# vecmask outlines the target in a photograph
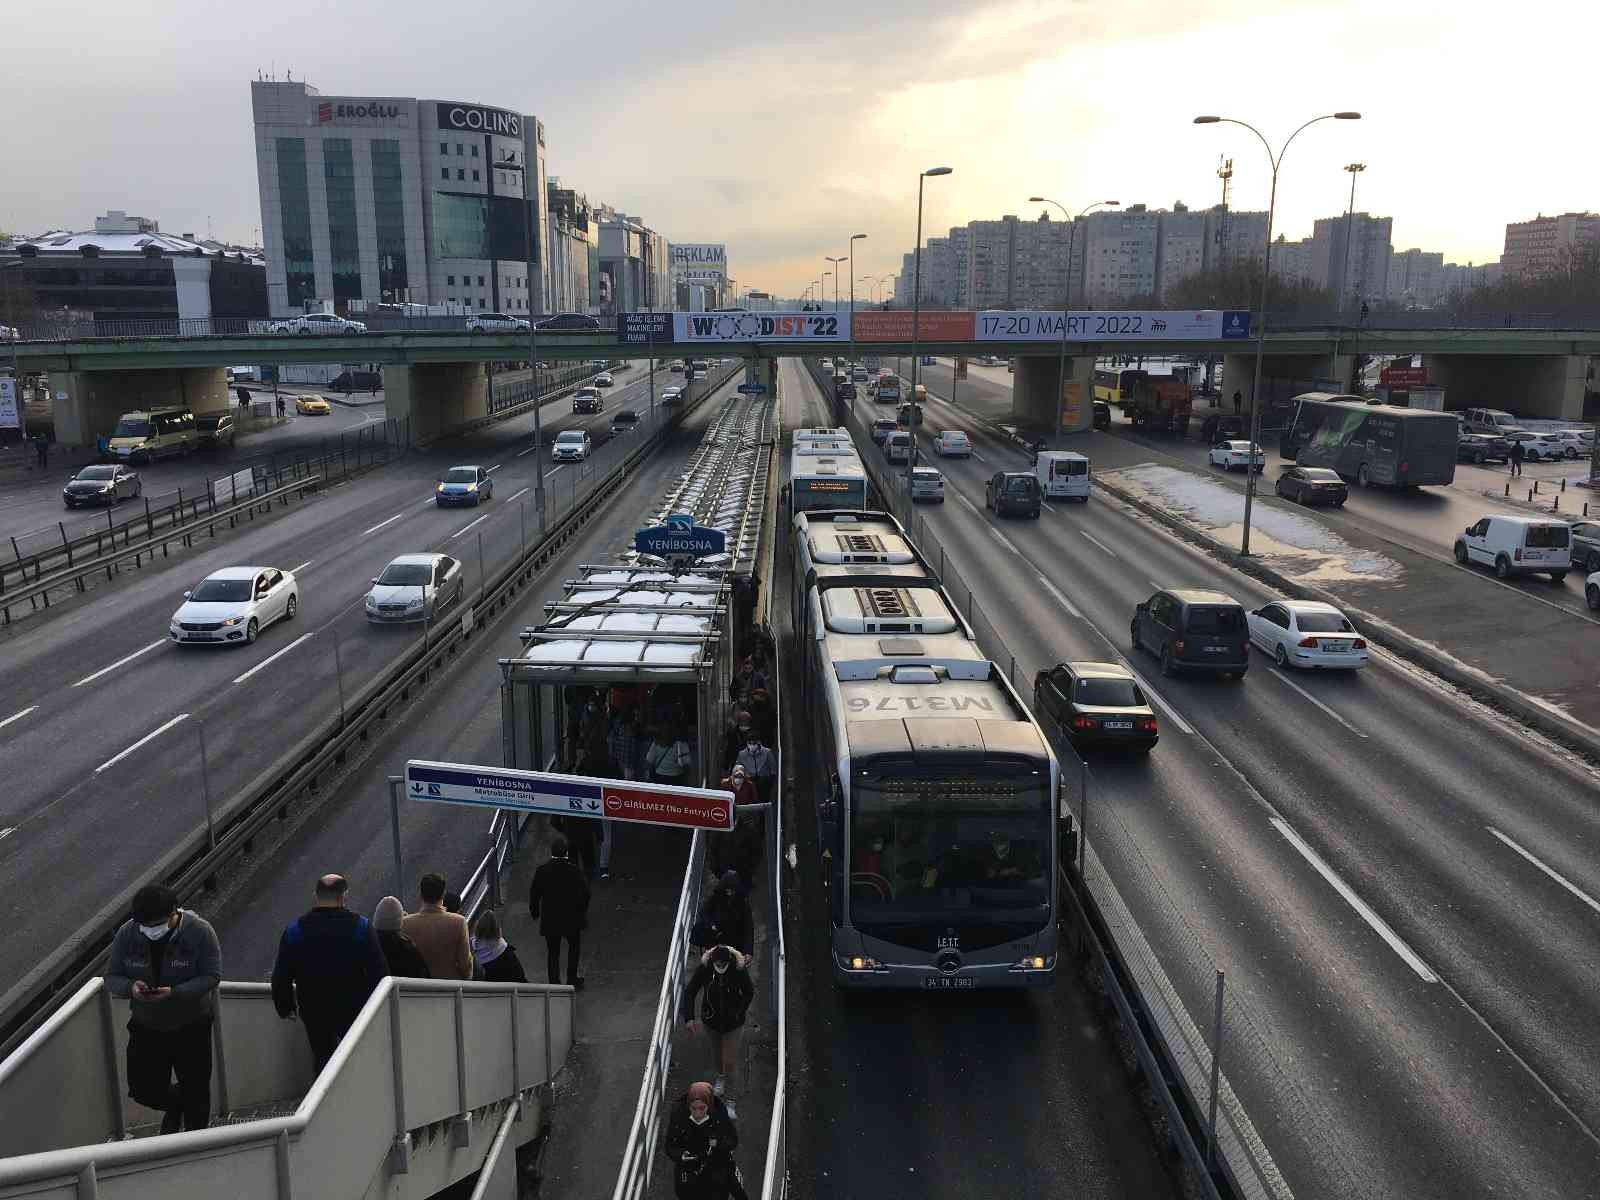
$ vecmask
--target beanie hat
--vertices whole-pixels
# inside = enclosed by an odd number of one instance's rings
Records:
[[[404,912],[401,900],[391,895],[380,900],[374,912],[372,924],[377,931],[395,931],[400,930]]]

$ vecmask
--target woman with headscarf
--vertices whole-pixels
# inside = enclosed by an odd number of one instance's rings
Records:
[[[716,1098],[710,1084],[696,1081],[674,1107],[662,1150],[674,1166],[674,1183],[676,1200],[748,1200],[742,1179],[732,1156],[739,1140],[736,1127],[724,1104]]]
[[[514,948],[503,936],[495,911],[486,909],[479,914],[473,925],[472,947],[474,958],[474,978],[480,981],[495,982],[528,983],[527,977]]]
[[[431,973],[424,958],[412,939],[401,931],[401,924],[405,914],[401,903],[395,896],[385,896],[375,908],[372,924],[378,937],[388,968],[388,973],[393,976],[416,978],[431,978]]]

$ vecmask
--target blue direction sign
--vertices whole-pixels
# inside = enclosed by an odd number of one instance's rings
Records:
[[[409,759],[405,768],[405,793],[412,800],[600,818],[677,827],[727,831],[733,828],[735,814],[734,795],[727,791],[653,784],[645,785],[616,780],[459,763]]]
[[[669,514],[664,525],[641,529],[636,532],[634,544],[639,553],[665,558],[686,557],[699,557],[722,554],[725,549],[725,535],[721,530],[696,525],[691,514]]]
[[[760,395],[765,393],[767,389],[764,384],[756,383],[745,383],[738,386],[737,391],[744,394],[751,395]]]

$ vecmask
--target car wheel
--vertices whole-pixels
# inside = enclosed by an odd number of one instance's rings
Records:
[[[291,593],[286,604],[284,618],[286,620],[292,620],[296,617],[298,609],[298,599],[296,594]]]
[[[1165,677],[1173,677],[1176,673],[1176,665],[1171,654],[1170,647],[1163,647],[1160,656],[1160,672]]]
[[[1586,598],[1588,606],[1591,610],[1600,611],[1600,585],[1591,584],[1586,587]]]
[[[245,644],[254,644],[257,640],[259,633],[259,625],[258,620],[252,617],[248,621],[245,634]]]
[[[1367,465],[1364,463],[1358,467],[1357,478],[1357,483],[1364,488],[1372,486]]]
[[[1484,461],[1484,455],[1482,451],[1475,451],[1472,460],[1475,465],[1482,465]]]
[[[1275,648],[1273,657],[1277,665],[1281,668],[1286,668],[1289,666],[1287,653],[1283,646],[1280,644]]]
[[[1454,547],[1454,556],[1457,563],[1463,565],[1467,564],[1469,556],[1465,544],[1458,541]]]
[[[1588,573],[1600,573],[1600,550],[1596,550],[1589,555],[1587,566]]]
[[[1497,557],[1495,564],[1495,572],[1498,578],[1503,579],[1509,578],[1510,574],[1510,561],[1504,554]]]
[[[1283,498],[1287,498],[1283,488],[1283,484],[1281,478],[1275,482],[1274,489],[1276,497]]]

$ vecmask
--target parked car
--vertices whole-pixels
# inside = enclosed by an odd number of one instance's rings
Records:
[[[467,319],[466,328],[471,333],[496,332],[527,332],[531,328],[528,320],[514,317],[507,314],[486,311],[475,314]]]
[[[164,456],[189,454],[197,445],[196,420],[192,412],[185,407],[158,407],[121,414],[107,442],[107,450],[110,456],[128,463],[153,461]]]
[[[213,446],[219,448],[231,448],[234,442],[235,428],[235,417],[231,411],[201,413],[195,416],[196,446]]]
[[[996,472],[986,483],[986,508],[994,510],[997,515],[1018,514],[1036,519],[1040,516],[1042,505],[1042,490],[1035,475],[1029,472]]]
[[[1565,522],[1541,517],[1506,514],[1490,514],[1469,527],[1454,542],[1454,557],[1459,564],[1475,563],[1492,566],[1497,576],[1504,579],[1516,574],[1547,573],[1553,582],[1561,583],[1571,567],[1571,529]]]
[[[332,411],[330,403],[320,395],[314,394],[303,394],[295,397],[295,404],[296,412],[301,415],[330,415]]]
[[[1461,426],[1467,432],[1503,435],[1512,431],[1522,431],[1517,418],[1507,411],[1487,408],[1470,408],[1461,413]]]
[[[1106,401],[1094,400],[1092,404],[1092,425],[1093,429],[1109,430],[1111,425],[1111,413],[1110,406]]]
[[[1572,459],[1589,456],[1593,451],[1595,442],[1593,429],[1567,429],[1555,431],[1552,437],[1561,444],[1564,458]]]
[[[597,330],[601,328],[599,320],[595,317],[577,313],[559,313],[538,323],[537,327],[539,331],[586,330]]]
[[[572,412],[577,413],[598,413],[603,411],[603,401],[597,389],[592,386],[585,386],[577,389],[574,393],[572,403]]]
[[[1347,617],[1332,605],[1317,601],[1286,600],[1270,603],[1247,614],[1247,624],[1251,643],[1274,658],[1278,666],[1311,669],[1359,669],[1369,664],[1368,645]]]
[[[881,446],[887,437],[899,429],[897,421],[885,418],[880,418],[873,421],[869,429],[871,440]]]
[[[464,573],[458,560],[440,553],[413,553],[397,556],[372,581],[364,602],[367,621],[375,623],[390,623],[434,620],[443,608],[460,601],[464,594]]]
[[[477,506],[492,497],[493,481],[487,469],[477,465],[463,465],[450,468],[437,484],[435,498],[436,506],[467,505]]]
[[[1213,466],[1219,466],[1226,470],[1253,468],[1258,474],[1264,470],[1265,456],[1260,446],[1256,443],[1252,456],[1252,444],[1247,440],[1228,440],[1217,442],[1208,452],[1208,463]]]
[[[1586,520],[1575,522],[1570,528],[1570,560],[1573,568],[1589,572],[1600,572],[1600,520]]]
[[[1565,443],[1553,434],[1536,433],[1527,431],[1514,431],[1505,435],[1507,441],[1513,445],[1520,444],[1527,462],[1556,461],[1567,456]]]
[[[1275,492],[1279,497],[1292,500],[1305,505],[1327,504],[1342,508],[1348,497],[1348,486],[1335,471],[1325,468],[1295,466],[1283,472],[1275,482]]]
[[[638,428],[639,418],[638,413],[632,410],[622,410],[613,415],[609,432],[612,437],[635,432]]]
[[[1132,672],[1122,664],[1103,662],[1064,662],[1036,674],[1034,690],[1035,710],[1057,726],[1075,747],[1096,744],[1125,747],[1147,754],[1159,741],[1158,719]]]
[[[291,572],[268,567],[246,566],[225,568],[210,574],[192,590],[184,592],[184,601],[169,622],[169,638],[176,643],[255,643],[260,630],[276,621],[294,619],[298,610],[298,582]]]
[[[614,386],[614,379],[611,373],[607,372],[601,372],[594,377],[593,382],[594,386],[600,388],[609,388]]]
[[[120,464],[88,465],[68,480],[62,492],[65,507],[70,509],[93,504],[114,505],[123,499],[138,498],[143,490],[139,475],[130,468]]]
[[[909,487],[909,494],[912,501],[927,500],[943,503],[945,498],[945,482],[940,472],[936,468],[919,466],[912,469]]]
[[[1458,436],[1457,460],[1463,462],[1469,461],[1476,464],[1492,461],[1505,462],[1509,457],[1509,444],[1505,437],[1495,434],[1489,434],[1464,432]]]
[[[340,335],[363,334],[367,331],[366,324],[327,313],[313,313],[298,317],[271,322],[269,332],[276,335],[287,334],[312,335]]]
[[[952,456],[971,457],[973,449],[971,440],[963,430],[942,430],[932,440],[933,451],[939,456]]]
[[[1249,636],[1245,610],[1235,599],[1221,592],[1196,588],[1162,589],[1137,606],[1131,625],[1130,636],[1134,650],[1145,649],[1159,656],[1162,674],[1172,676],[1185,669],[1242,678],[1249,666],[1248,650]]]
[[[552,461],[559,463],[566,462],[581,462],[587,459],[590,453],[592,444],[590,436],[586,431],[569,429],[558,434],[552,445]]]

